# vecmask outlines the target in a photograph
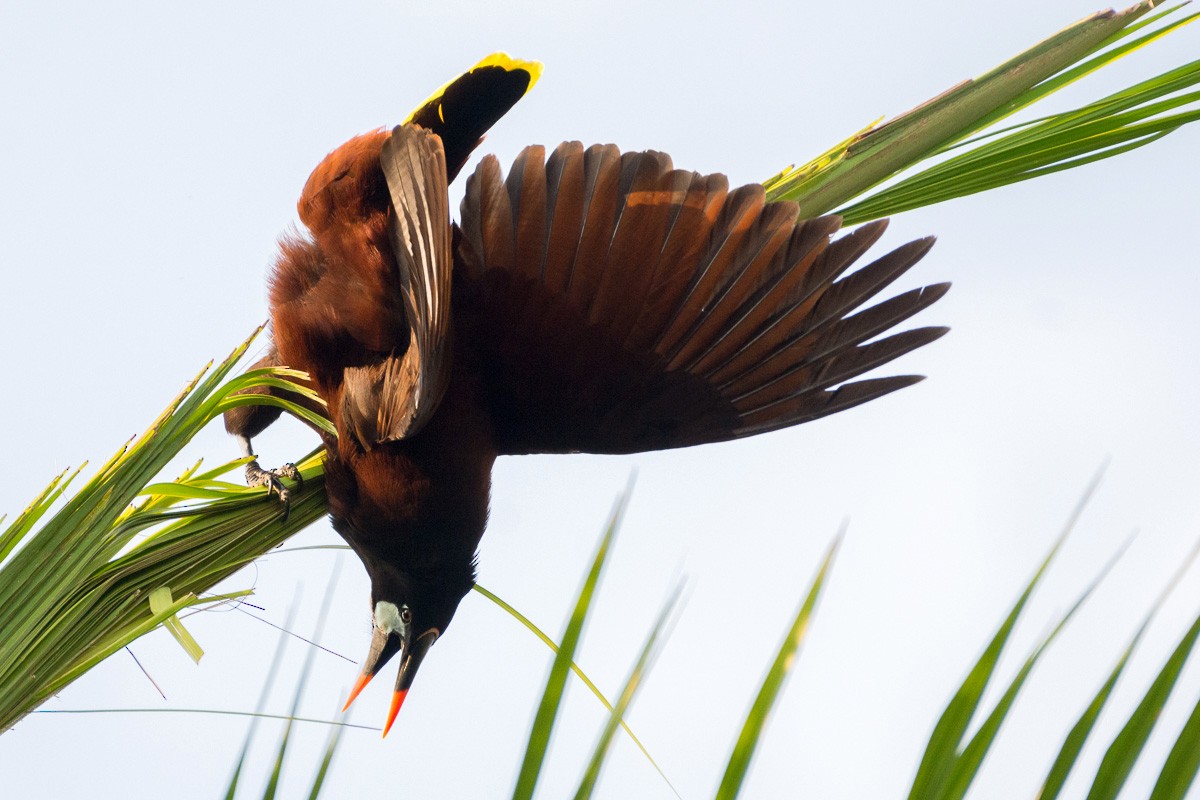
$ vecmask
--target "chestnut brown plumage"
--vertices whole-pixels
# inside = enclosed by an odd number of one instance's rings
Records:
[[[492,464],[498,455],[572,452],[627,453],[729,440],[794,425],[863,403],[921,379],[913,376],[850,380],[944,334],[945,328],[925,327],[870,341],[939,299],[947,283],[909,291],[865,310],[859,309],[926,254],[932,239],[910,242],[847,276],[846,272],[883,233],[885,222],[866,225],[834,241],[837,217],[800,220],[794,203],[767,203],[761,185],[729,190],[725,177],[674,169],[668,156],[656,152],[622,153],[613,145],[524,149],[505,178],[495,157],[487,156],[467,181],[459,228],[449,218],[447,184],[485,131],[526,89],[516,68],[449,85],[442,96],[460,98],[453,114],[428,104],[403,126],[354,138],[325,158],[306,184],[298,206],[308,235],[284,239],[270,289],[274,348],[260,364],[281,364],[306,371],[339,435],[327,438],[326,487],[333,525],[359,555],[371,578],[375,636],[354,694],[397,652],[402,659],[389,727],[418,666],[474,582],[474,554],[485,527]],[[279,413],[264,406],[230,411],[226,424],[245,446]],[[253,463],[247,475],[282,490],[276,477]],[[505,87],[488,96],[489,81]]]

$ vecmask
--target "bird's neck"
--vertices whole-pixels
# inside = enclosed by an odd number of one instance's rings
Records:
[[[326,465],[326,486],[330,511],[340,533],[365,561],[380,561],[402,566],[411,572],[430,573],[471,563],[486,523],[491,464],[479,464],[473,474],[457,469],[447,473],[446,464],[414,456],[401,442],[379,445],[348,462],[331,454]]]

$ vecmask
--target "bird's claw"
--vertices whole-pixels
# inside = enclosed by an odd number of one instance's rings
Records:
[[[299,471],[293,463],[286,463],[275,469],[268,470],[261,467],[256,459],[246,464],[246,484],[251,487],[266,487],[268,496],[276,494],[284,508],[285,520],[290,512],[291,493],[279,478],[288,478],[296,482],[295,491],[301,491],[303,487],[303,479]]]
[[[300,472],[294,463],[289,462],[281,465],[278,469],[272,471],[275,475],[288,478],[294,481],[296,484],[295,490],[298,492],[303,490],[303,478]]]

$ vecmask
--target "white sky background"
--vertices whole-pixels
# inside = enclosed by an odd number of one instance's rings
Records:
[[[1115,572],[1038,668],[974,789],[974,798],[1031,797],[1059,743],[1198,534],[1200,281],[1193,242],[1200,216],[1200,127],[1109,162],[898,217],[877,252],[931,232],[940,244],[895,290],[950,279],[956,288],[917,322],[953,326],[951,335],[886,369],[930,375],[920,386],[810,425],[738,443],[632,457],[529,457],[498,462],[479,579],[551,632],[559,632],[612,501],[636,466],[638,485],[577,660],[614,695],[673,580],[688,576],[691,600],[628,719],[686,799],[711,796],[744,713],[822,553],[844,517],[851,527],[808,642],[773,718],[745,789],[745,797],[891,798],[905,792],[933,722],[1106,456],[1112,461],[1100,492],[1028,612],[1003,676],[1135,529],[1141,533]],[[679,167],[727,173],[735,185],[759,180],[820,151],[883,114],[895,115],[1097,9],[1100,0],[890,3],[627,3],[563,3],[7,3],[0,7],[0,268],[3,272],[0,510],[17,513],[53,474],[86,458],[101,460],[151,419],[206,360],[222,357],[267,315],[263,274],[307,175],[324,154],[355,133],[398,121],[436,86],[495,49],[546,62],[544,79],[494,130],[482,148],[508,164],[522,145],[574,139],[669,151]],[[328,797],[504,797],[511,789],[550,653],[489,602],[471,594],[426,663],[391,736],[349,730],[334,765]],[[248,722],[235,716],[34,714],[0,740],[0,768],[7,797],[213,797],[223,790]],[[70,687],[44,708],[197,707],[252,711],[277,634],[240,613],[206,613],[187,621],[208,654],[197,669],[162,631],[133,647],[170,699],[164,703],[123,652]],[[265,617],[281,623],[301,586],[296,629],[307,636],[336,556],[321,551],[270,556],[226,586],[254,586]],[[1162,611],[1102,721],[1099,739],[1107,742],[1200,606],[1195,571]],[[572,793],[605,714],[580,684],[572,684],[541,787],[543,798]],[[1054,108],[1084,101],[1196,57],[1200,29],[1187,29],[1072,89]],[[348,553],[322,643],[358,662],[368,641],[367,579]],[[1138,770],[1130,796],[1144,796],[1200,689],[1200,666],[1191,665]],[[601,783],[602,797],[672,797],[630,742],[619,739]],[[330,716],[358,667],[319,653],[301,713]],[[283,794],[305,792],[327,729],[303,724],[296,730]],[[299,457],[316,443],[306,428],[289,422],[255,442],[266,463]],[[353,722],[383,723],[393,666],[357,701]],[[278,726],[264,722],[247,779],[253,797],[270,765]],[[286,714],[304,647],[294,643],[267,710]],[[188,452],[217,464],[238,452],[216,424]],[[295,538],[294,545],[341,543],[323,522]],[[1075,777],[1090,779],[1103,749],[1092,746]]]

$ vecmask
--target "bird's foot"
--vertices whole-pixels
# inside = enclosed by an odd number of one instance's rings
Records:
[[[251,487],[266,486],[268,496],[276,494],[284,508],[285,520],[290,510],[291,493],[279,478],[288,478],[296,482],[295,491],[300,492],[303,488],[303,479],[299,471],[293,463],[286,463],[275,469],[268,470],[261,467],[256,459],[246,464],[245,472],[247,485]]]

